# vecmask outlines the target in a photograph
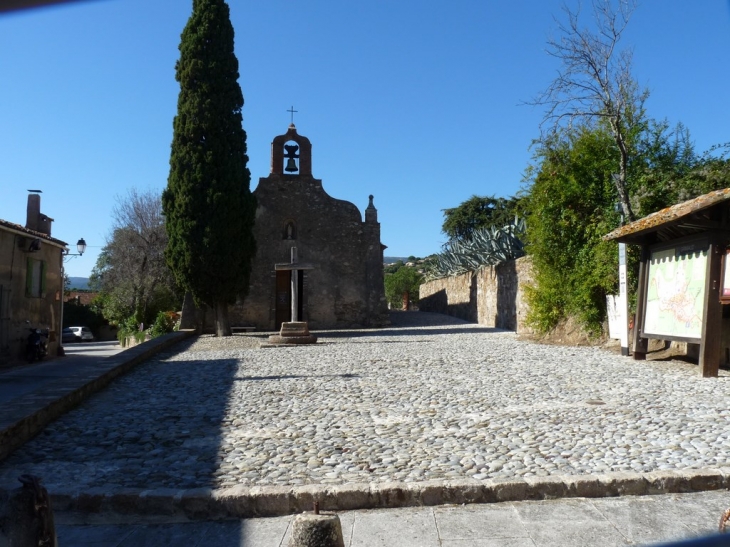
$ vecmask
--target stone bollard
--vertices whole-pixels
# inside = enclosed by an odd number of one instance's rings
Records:
[[[56,537],[53,516],[47,491],[41,486],[38,478],[30,475],[24,475],[20,477],[23,487],[9,491],[0,491],[0,546],[30,546],[57,547],[58,543]]]
[[[288,547],[344,547],[344,541],[340,521],[338,516],[333,514],[328,515],[324,514],[316,514],[307,513],[298,515],[293,519],[292,529],[292,533]]]

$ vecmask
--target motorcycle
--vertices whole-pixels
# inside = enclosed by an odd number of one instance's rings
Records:
[[[26,345],[26,359],[30,364],[36,360],[42,360],[47,355],[48,347],[48,329],[44,330],[32,327],[28,327],[30,331]]]

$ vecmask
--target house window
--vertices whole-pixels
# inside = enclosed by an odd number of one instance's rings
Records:
[[[45,261],[28,258],[27,260],[26,283],[26,297],[45,297],[46,281],[46,266]]]

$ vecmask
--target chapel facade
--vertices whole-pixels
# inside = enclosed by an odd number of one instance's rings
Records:
[[[260,330],[279,330],[281,323],[292,321],[292,271],[297,269],[298,320],[308,322],[310,329],[376,327],[388,324],[388,312],[384,291],[383,252],[385,248],[380,242],[380,226],[371,195],[363,218],[359,210],[353,203],[333,198],[325,192],[321,180],[312,177],[311,143],[306,137],[298,135],[293,122],[285,134],[275,137],[272,143],[271,171],[268,177],[262,177],[253,193],[258,201],[254,228],[257,250],[252,266],[248,296],[230,309],[231,325],[251,325]],[[297,263],[291,264],[294,255]]]

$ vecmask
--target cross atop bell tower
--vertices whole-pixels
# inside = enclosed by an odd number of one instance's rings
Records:
[[[308,138],[298,135],[295,126],[292,122],[288,128],[287,132],[283,135],[275,137],[272,143],[271,166],[271,174],[275,174],[291,176],[312,176],[311,157],[311,144]]]

